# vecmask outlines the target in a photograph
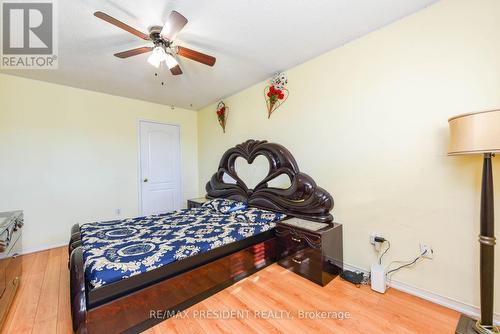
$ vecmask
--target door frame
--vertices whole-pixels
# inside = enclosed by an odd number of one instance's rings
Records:
[[[142,178],[141,155],[141,123],[151,123],[172,126],[178,127],[179,131],[179,175],[180,189],[179,189],[181,201],[181,209],[183,206],[184,197],[183,188],[183,176],[182,153],[182,144],[181,140],[182,136],[181,134],[182,128],[181,124],[177,123],[170,123],[147,119],[141,118],[137,120],[137,138],[138,172],[137,178],[138,182],[138,216],[143,216],[142,199]]]

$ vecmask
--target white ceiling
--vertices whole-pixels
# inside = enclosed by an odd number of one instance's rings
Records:
[[[288,69],[432,4],[437,0],[153,0],[147,1],[127,0],[58,0],[59,70],[7,70],[2,72],[76,87],[196,110],[268,78],[275,72]],[[179,61],[184,74],[175,77],[163,70],[159,77],[154,76],[156,69],[146,62],[147,55],[141,55],[127,59],[118,59],[112,55],[117,52],[149,44],[134,36],[93,16],[93,11],[102,11],[146,33],[150,25],[163,25],[171,10],[176,10],[188,18],[189,22],[178,36],[176,44],[192,48],[217,57],[217,62],[213,68],[180,57]]]

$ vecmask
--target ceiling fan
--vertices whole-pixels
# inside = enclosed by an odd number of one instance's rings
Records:
[[[98,10],[93,15],[124,30],[144,40],[152,41],[153,46],[145,46],[113,54],[119,58],[126,58],[153,51],[147,61],[158,69],[163,61],[170,70],[173,75],[179,75],[183,73],[174,55],[178,55],[204,64],[212,67],[216,63],[216,58],[188,48],[174,45],[174,41],[177,35],[183,28],[187,24],[188,20],[182,15],[175,11],[171,12],[167,21],[163,27],[159,26],[153,26],[149,28],[149,35],[142,32]]]

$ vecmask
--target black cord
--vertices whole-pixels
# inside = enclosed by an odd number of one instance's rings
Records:
[[[391,246],[389,241],[388,240],[384,240],[388,243],[388,246],[386,250],[382,253],[379,259],[379,263],[381,266],[383,256],[387,253]]]
[[[387,272],[386,275],[387,275],[393,272],[397,271],[401,269],[412,265],[416,263],[425,253],[425,252],[421,254],[411,262],[404,265],[402,265],[398,267]]]

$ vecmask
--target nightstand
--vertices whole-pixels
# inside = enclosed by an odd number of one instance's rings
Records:
[[[188,199],[187,203],[187,207],[188,209],[201,207],[203,203],[204,203],[210,200],[204,197],[202,197],[198,198]]]
[[[343,255],[342,232],[342,225],[337,223],[319,223],[296,218],[292,218],[278,223],[275,229],[277,238],[277,249],[278,263],[282,266],[322,286],[327,284],[343,270]]]

